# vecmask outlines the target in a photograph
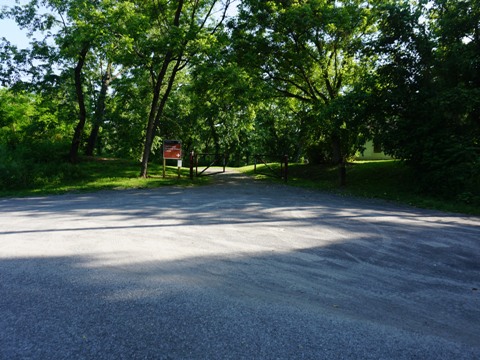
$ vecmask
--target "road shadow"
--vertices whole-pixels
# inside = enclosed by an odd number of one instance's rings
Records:
[[[6,200],[0,202],[0,358],[202,359],[413,359],[474,359],[480,357],[480,292],[480,230],[478,219],[396,206],[388,203],[347,198],[284,186],[261,183],[237,178],[197,188],[116,191]]]

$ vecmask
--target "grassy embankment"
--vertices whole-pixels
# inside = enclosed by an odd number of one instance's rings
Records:
[[[163,179],[163,165],[154,163],[150,164],[148,170],[149,175],[147,179],[139,177],[140,169],[140,163],[133,161],[115,159],[83,159],[76,165],[66,165],[73,168],[68,170],[68,175],[60,178],[49,178],[38,181],[36,186],[32,186],[28,188],[15,188],[14,186],[8,189],[0,190],[0,197],[15,196],[32,196],[54,194],[59,194],[69,192],[85,192],[116,189],[147,188],[153,188],[172,185],[189,186],[193,184],[200,184],[208,182],[208,178],[196,178],[192,181],[189,179],[189,168],[182,168],[179,178],[176,166],[167,166],[165,176]]]
[[[455,199],[440,198],[420,191],[415,173],[401,162],[397,161],[367,161],[351,163],[347,167],[347,184],[344,188],[339,187],[339,169],[334,166],[293,164],[289,165],[288,185],[327,191],[347,196],[352,196],[383,199],[422,208],[433,209],[451,212],[480,215],[480,206],[476,204],[471,204]],[[255,174],[252,166],[242,168],[242,171],[257,178],[272,181],[281,181],[268,176]],[[259,171],[269,173],[261,165]]]
[[[358,162],[348,165],[347,172],[347,186],[342,188],[338,186],[338,168],[331,166],[319,166],[296,164],[289,165],[289,185],[331,192],[346,196],[356,196],[370,198],[378,198],[419,207],[468,214],[480,215],[480,206],[453,199],[444,199],[423,193],[419,191],[414,173],[400,162],[392,161],[376,161],[374,162]],[[85,159],[75,166],[72,175],[59,179],[42,181],[33,187],[20,189],[12,188],[0,191],[0,197],[13,196],[33,196],[71,192],[84,192],[113,189],[146,188],[152,188],[175,185],[186,186],[205,184],[211,182],[211,177],[200,177],[190,181],[188,168],[182,168],[180,179],[177,175],[177,168],[169,165],[166,170],[166,177],[162,178],[162,164],[149,164],[149,175],[147,179],[139,178],[140,167],[138,162],[112,159]],[[264,181],[283,181],[259,174],[254,174],[253,166],[246,166],[238,170]],[[260,165],[259,172],[266,172]],[[274,168],[279,165],[269,165]]]

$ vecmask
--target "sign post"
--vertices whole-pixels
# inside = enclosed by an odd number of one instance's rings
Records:
[[[181,141],[177,140],[164,140],[163,145],[163,177],[165,178],[166,159],[172,159],[177,160],[178,174],[180,178],[180,169],[182,166],[182,145]]]

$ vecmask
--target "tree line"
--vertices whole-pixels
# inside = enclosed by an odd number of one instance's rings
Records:
[[[1,17],[13,19],[32,35],[29,48],[20,49],[3,37],[0,46],[0,168],[2,186],[32,179],[26,173],[38,163],[51,164],[52,172],[59,174],[59,166],[74,171],[66,162],[75,163],[82,154],[139,159],[141,176],[147,177],[149,161],[159,156],[162,139],[172,138],[181,139],[187,152],[192,149],[202,152],[229,153],[231,164],[244,165],[256,153],[289,155],[295,162],[305,158],[312,163],[335,163],[342,167],[369,139],[381,145],[384,152],[404,161],[416,170],[422,190],[469,199],[478,195],[480,170],[480,3],[472,0],[172,0],[28,0],[3,9]]]

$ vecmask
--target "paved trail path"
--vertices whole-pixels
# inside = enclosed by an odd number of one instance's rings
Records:
[[[393,205],[385,202],[346,198],[285,186],[253,181],[233,172],[226,172],[208,186],[146,190],[113,191],[32,198],[0,199],[0,359],[450,359],[480,359],[480,218],[441,213]]]

